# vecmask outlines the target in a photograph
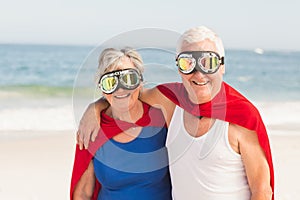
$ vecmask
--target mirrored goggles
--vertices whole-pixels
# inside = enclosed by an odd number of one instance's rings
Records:
[[[143,78],[142,75],[140,75],[138,71],[134,69],[125,69],[123,70],[119,70],[111,72],[105,73],[107,74],[102,75],[98,84],[99,88],[101,89],[103,93],[110,94],[117,90],[119,88],[130,90],[136,89],[139,85],[142,80],[143,82]]]
[[[220,57],[216,52],[210,51],[185,51],[187,52],[182,52],[177,56],[176,60],[176,64],[178,67],[181,73],[185,74],[189,74],[195,72],[193,71],[197,70],[205,74],[212,74],[216,72],[219,69],[220,65],[224,65],[224,57]]]

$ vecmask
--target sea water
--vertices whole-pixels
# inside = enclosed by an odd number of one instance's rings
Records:
[[[91,46],[73,46],[1,44],[0,50],[0,130],[72,130],[77,127],[78,121],[87,104],[100,96],[100,92],[96,86],[95,77],[97,66],[97,60],[100,52]],[[225,60],[226,72],[224,76],[224,80],[239,91],[250,100],[256,102],[267,102],[280,105],[284,102],[300,102],[300,52],[294,51],[269,51],[257,52],[250,50],[228,49],[225,54]],[[163,82],[181,81],[175,64],[175,52],[171,49],[162,49],[148,48],[139,50],[145,63],[145,87],[151,87]]]

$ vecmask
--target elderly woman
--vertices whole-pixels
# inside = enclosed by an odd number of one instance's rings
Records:
[[[171,199],[171,187],[168,166],[168,158],[165,146],[167,128],[162,114],[160,110],[153,108],[139,99],[139,94],[142,88],[142,80],[143,64],[140,55],[133,49],[127,48],[119,50],[111,48],[104,50],[100,56],[99,63],[99,87],[102,91],[104,96],[109,103],[109,107],[101,112],[101,130],[95,142],[90,145],[89,149],[80,151],[77,144],[71,187],[71,199],[80,199],[117,200],[121,199],[166,200]]]

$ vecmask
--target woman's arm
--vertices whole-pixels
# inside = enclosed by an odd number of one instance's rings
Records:
[[[94,190],[95,181],[96,179],[94,173],[94,169],[93,162],[91,161],[87,169],[82,176],[76,186],[74,190],[73,196],[73,200],[90,200],[92,197]]]

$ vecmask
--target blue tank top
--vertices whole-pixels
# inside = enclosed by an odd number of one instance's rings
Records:
[[[95,173],[96,177],[102,186],[98,196],[98,200],[171,200],[171,185],[168,164],[168,157],[165,145],[167,129],[159,127],[143,127],[138,137],[127,143],[121,143],[112,139],[106,142],[96,153],[93,160]]]

